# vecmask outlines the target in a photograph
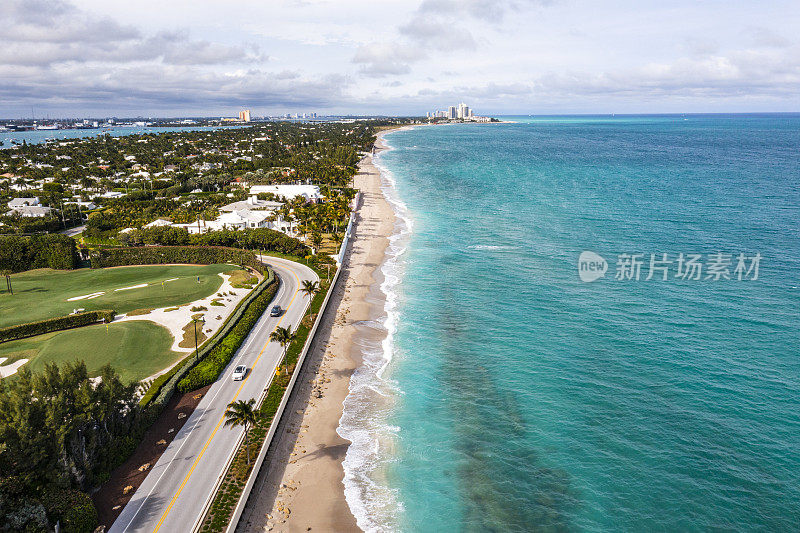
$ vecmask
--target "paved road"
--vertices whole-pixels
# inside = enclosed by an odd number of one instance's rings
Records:
[[[305,265],[269,257],[266,260],[280,278],[281,283],[275,302],[287,311],[280,317],[271,318],[267,312],[262,316],[222,376],[211,388],[153,468],[110,529],[110,533],[137,532],[189,532],[199,519],[215,485],[244,430],[224,427],[224,413],[228,404],[237,399],[246,400],[260,396],[274,374],[282,352],[278,344],[269,342],[269,335],[279,325],[296,329],[307,307],[309,298],[301,292],[302,280],[318,280],[316,274]],[[230,378],[236,364],[246,364],[250,370],[245,380],[235,382]]]
[[[80,226],[79,226],[65,230],[59,231],[59,233],[69,236],[73,237],[81,233],[85,230],[86,226],[85,224]]]

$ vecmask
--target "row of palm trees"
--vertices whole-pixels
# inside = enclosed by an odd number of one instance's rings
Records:
[[[248,467],[250,463],[249,430],[261,420],[261,414],[255,407],[256,400],[252,398],[248,400],[238,400],[229,404],[225,414],[225,427],[243,427]],[[281,360],[285,359],[288,348],[296,337],[296,333],[291,331],[291,327],[278,327],[270,333],[269,340],[278,343],[283,350]],[[320,289],[319,282],[304,280],[300,290],[311,300]]]

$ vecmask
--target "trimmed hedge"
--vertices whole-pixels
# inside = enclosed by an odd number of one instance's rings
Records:
[[[65,235],[55,234],[23,236],[16,235],[0,236],[0,270],[8,269],[15,273],[38,268],[47,268],[69,270],[76,268],[78,263],[77,249],[74,239]]]
[[[123,243],[131,246],[152,245],[184,245],[207,246],[242,247],[249,249],[259,249],[303,256],[310,254],[310,249],[297,239],[274,230],[263,228],[250,228],[242,230],[227,230],[211,231],[201,234],[189,234],[186,229],[175,227],[164,226],[160,227],[144,228],[119,235],[118,239]]]
[[[40,335],[46,333],[85,326],[93,324],[103,320],[109,322],[113,321],[116,312],[112,310],[94,310],[65,316],[12,326],[0,328],[0,342],[5,342]]]
[[[269,291],[268,302],[272,300],[277,289],[278,284],[271,269],[267,269],[267,276],[237,307],[228,317],[216,334],[202,345],[197,355],[192,353],[165,374],[156,378],[140,402],[143,407],[152,404],[157,406],[158,410],[169,401],[179,382],[200,362],[208,355],[217,348],[234,329],[245,314],[250,305],[265,292]]]
[[[259,319],[269,306],[277,291],[277,283],[274,283],[252,301],[236,324],[220,343],[216,346],[178,383],[177,388],[179,392],[188,392],[208,385],[216,381]]]
[[[264,266],[251,251],[225,247],[189,246],[145,246],[147,247],[104,248],[91,251],[91,268],[101,268],[131,265],[162,264],[204,264],[233,263],[251,267],[260,272],[264,273]]]

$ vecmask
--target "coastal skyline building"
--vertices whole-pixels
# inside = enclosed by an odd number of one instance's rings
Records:
[[[474,114],[474,110],[465,103],[461,102],[456,106],[449,106],[444,110],[439,110],[426,112],[426,116],[429,120],[442,118],[450,120],[458,120],[475,121],[482,122],[485,117],[476,117]]]
[[[251,120],[251,113],[249,109],[246,109],[239,112],[239,120],[245,122],[250,122]]]

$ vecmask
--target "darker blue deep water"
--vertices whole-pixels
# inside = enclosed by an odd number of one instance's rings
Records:
[[[402,506],[398,527],[410,531],[709,531],[785,531],[800,528],[800,159],[800,116],[553,118],[514,124],[444,126],[391,133],[386,139],[395,149],[380,156],[414,222],[399,283],[399,323],[387,376],[399,390],[388,425],[399,427],[385,479]],[[702,261],[718,251],[736,256],[762,254],[758,280],[683,280],[674,278],[645,281],[651,254],[702,254]],[[591,284],[578,278],[577,259],[585,249],[607,258],[610,272]],[[618,254],[644,254],[641,281],[613,279]]]

